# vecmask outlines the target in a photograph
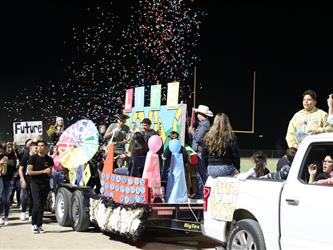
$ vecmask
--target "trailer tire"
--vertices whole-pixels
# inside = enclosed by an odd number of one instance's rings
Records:
[[[67,189],[63,187],[60,187],[58,191],[56,196],[55,207],[55,212],[57,221],[59,225],[64,226],[70,226],[71,224],[70,210],[71,206],[70,202],[72,193]]]
[[[263,234],[261,229],[260,226],[257,221],[250,219],[242,219],[244,220],[239,220],[231,230],[227,240],[227,245],[226,249],[228,250],[235,249],[247,249],[266,250],[266,248]]]
[[[80,190],[76,190],[73,194],[71,198],[71,210],[72,226],[75,231],[80,232],[87,231],[90,225],[90,219],[89,214],[86,210],[85,208],[85,204],[84,200],[85,198],[83,194]]]

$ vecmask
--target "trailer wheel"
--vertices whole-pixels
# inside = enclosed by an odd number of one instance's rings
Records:
[[[67,189],[63,187],[60,187],[58,191],[56,196],[55,207],[55,212],[57,221],[59,225],[64,226],[70,226],[71,224],[70,209],[71,207],[70,202],[71,196],[71,192]]]
[[[264,238],[262,231],[259,224],[255,220],[249,219],[244,219],[239,221],[238,221],[234,227],[232,229],[228,237],[227,244],[227,250],[238,249],[264,250],[266,249]]]
[[[84,204],[84,197],[83,192],[79,191],[81,190],[76,190],[73,194],[71,198],[71,217],[73,222],[72,226],[74,230],[79,232],[86,231],[90,225],[90,220],[89,215],[85,208]]]

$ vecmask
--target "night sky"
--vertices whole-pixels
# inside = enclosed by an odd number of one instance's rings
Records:
[[[206,12],[207,16],[200,16],[200,37],[195,43],[194,51],[197,57],[195,63],[188,62],[181,66],[188,67],[190,71],[183,86],[193,87],[193,67],[197,67],[197,84],[196,107],[200,104],[208,105],[214,113],[219,112],[228,113],[234,130],[251,131],[253,71],[256,71],[256,89],[255,134],[238,133],[240,147],[244,149],[283,149],[287,146],[284,139],[288,123],[294,113],[302,108],[302,93],[308,88],[314,89],[318,95],[318,107],[327,110],[326,99],[328,94],[332,92],[332,70],[333,42],[331,36],[333,17],[327,6],[311,5],[294,6],[278,4],[227,4],[216,1],[188,1],[195,10]],[[29,117],[35,115],[38,121],[38,108],[30,109],[20,112],[20,117],[13,117],[14,111],[8,118],[8,105],[22,109],[22,104],[16,104],[26,95],[39,98],[50,95],[46,91],[52,91],[68,81],[71,73],[65,70],[73,59],[78,64],[84,61],[76,49],[80,45],[73,37],[73,28],[90,25],[97,20],[92,15],[97,6],[103,7],[108,6],[108,1],[32,1],[2,6],[0,18],[1,24],[1,59],[0,76],[2,102],[0,138],[12,137],[12,120],[30,120]],[[123,23],[130,19],[129,14],[130,7],[134,0],[126,0],[113,4],[111,10],[118,15]],[[59,115],[66,116],[66,110],[62,110]],[[71,86],[63,91],[74,91]],[[160,80],[163,85],[163,80],[168,78],[164,75]],[[48,109],[45,101],[41,108]],[[87,16],[87,8],[92,9]],[[189,106],[194,105],[191,98]],[[124,96],[119,97],[123,103]],[[41,89],[37,95],[36,89]]]

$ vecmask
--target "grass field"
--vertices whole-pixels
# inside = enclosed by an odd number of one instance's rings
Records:
[[[254,167],[254,164],[252,159],[250,158],[241,158],[241,172],[245,172],[252,167]],[[271,172],[276,172],[276,166],[278,159],[276,158],[268,158],[267,161],[267,167],[270,171]]]

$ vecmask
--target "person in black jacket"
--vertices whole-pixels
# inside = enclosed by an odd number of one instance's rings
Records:
[[[230,123],[229,119],[227,115],[223,113],[218,113],[215,117],[212,126],[205,136],[203,141],[205,145],[207,151],[208,159],[208,176],[216,177],[221,176],[233,176],[239,172],[240,168],[240,159],[239,148],[237,140]]]

